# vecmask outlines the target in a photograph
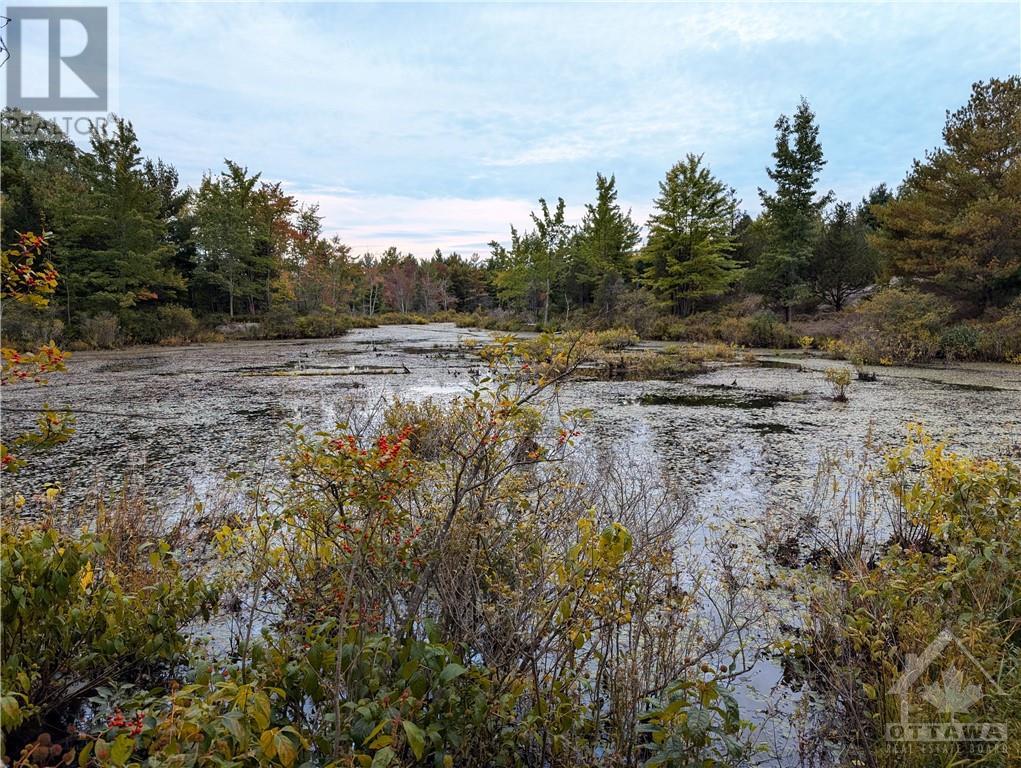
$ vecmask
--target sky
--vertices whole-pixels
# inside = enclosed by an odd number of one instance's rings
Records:
[[[489,240],[507,241],[510,223],[523,227],[538,198],[564,197],[575,221],[594,196],[595,173],[615,174],[621,200],[643,224],[667,168],[691,152],[702,154],[716,175],[735,188],[745,210],[756,213],[774,142],[774,121],[806,97],[817,114],[826,162],[820,185],[856,202],[876,183],[899,184],[914,158],[939,144],[946,111],[965,104],[973,81],[1021,73],[1021,3],[489,3],[153,3],[121,1],[118,13],[119,52],[117,109],[135,124],[144,153],[174,163],[184,183],[197,184],[204,172],[219,172],[228,157],[277,182],[303,202],[318,202],[327,233],[337,234],[359,253],[393,246],[426,257],[436,249],[486,253]]]

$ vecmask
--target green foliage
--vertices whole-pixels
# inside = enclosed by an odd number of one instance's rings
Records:
[[[185,579],[167,546],[154,543],[143,561],[128,565],[110,557],[109,541],[103,536],[87,533],[69,536],[48,525],[7,525],[0,536],[2,581],[0,601],[4,630],[2,640],[2,696],[5,708],[4,733],[30,720],[38,720],[88,694],[95,686],[163,664],[176,662],[185,648],[184,625],[209,608],[212,595],[201,579]]]
[[[170,304],[144,310],[122,312],[124,331],[133,342],[143,344],[153,344],[171,340],[184,341],[191,339],[198,329],[198,322],[189,308]]]
[[[557,206],[551,211],[545,199],[540,199],[540,214],[532,213],[531,218],[535,229],[520,235],[512,226],[511,235],[511,250],[507,251],[497,243],[491,243],[493,258],[497,265],[496,280],[498,295],[503,299],[518,303],[527,302],[534,308],[541,311],[541,323],[544,328],[549,324],[551,307],[555,293],[563,286],[562,282],[567,268],[572,229],[566,222],[565,203],[563,198],[558,198]]]
[[[94,129],[90,138],[91,152],[80,156],[79,169],[89,191],[66,217],[53,223],[62,231],[54,254],[65,282],[69,312],[119,311],[169,297],[184,288],[184,281],[172,266],[173,248],[165,242],[165,224],[160,218],[160,197],[148,184],[135,131],[129,122],[117,118],[109,130],[106,126]]]
[[[876,278],[879,267],[877,257],[866,241],[866,228],[855,216],[849,203],[839,203],[829,217],[824,221],[819,239],[815,244],[808,271],[812,291],[816,298],[839,310],[843,307],[848,298],[870,285]]]
[[[818,227],[820,213],[830,201],[831,193],[817,198],[816,187],[821,170],[825,164],[814,114],[803,98],[792,118],[781,114],[776,123],[777,139],[773,157],[776,164],[766,172],[777,187],[774,193],[759,190],[769,231],[769,245],[749,275],[748,285],[784,309],[788,321],[792,307],[804,300],[808,293],[806,273]]]
[[[687,310],[700,300],[721,296],[740,276],[739,264],[730,257],[736,246],[732,237],[737,205],[733,190],[714,177],[709,168],[702,165],[702,156],[689,154],[685,160],[673,166],[660,186],[660,195],[654,203],[656,209],[649,221],[649,240],[641,256],[643,283],[676,308]]]
[[[642,714],[639,731],[647,735],[648,741],[642,746],[648,757],[642,764],[645,768],[724,768],[748,764],[753,752],[743,740],[746,735],[747,724],[741,720],[739,707],[733,692],[723,686],[717,678],[709,676],[703,679],[683,680],[672,683],[652,708]]]
[[[612,309],[614,302],[612,287],[617,280],[629,280],[633,275],[632,252],[641,240],[640,229],[631,218],[630,210],[625,213],[618,204],[615,178],[611,175],[608,179],[601,174],[597,174],[596,183],[597,198],[595,204],[586,204],[586,212],[575,238],[571,254],[571,280],[576,284],[578,304],[594,303],[601,308]]]
[[[296,209],[295,200],[281,192],[279,184],[260,183],[261,174],[249,175],[248,169],[230,160],[225,160],[226,169],[217,176],[206,175],[197,191],[195,201],[195,241],[198,248],[198,264],[195,274],[196,281],[212,294],[212,300],[217,307],[226,293],[226,307],[231,318],[243,307],[251,314],[268,305],[272,286],[280,271],[280,251],[284,248],[279,236],[284,222]]]
[[[894,200],[873,209],[882,227],[873,240],[887,254],[897,273],[933,281],[946,291],[979,307],[1002,302],[1018,289],[1018,273],[1021,268],[1021,76],[975,83],[968,104],[949,115],[943,133],[944,145],[916,161]]]
[[[913,288],[889,288],[876,294],[860,304],[854,312],[855,323],[848,335],[851,359],[856,362],[875,364],[924,362],[935,358],[940,353],[940,339],[953,311],[947,302]]]

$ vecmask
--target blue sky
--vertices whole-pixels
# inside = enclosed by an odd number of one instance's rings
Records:
[[[596,171],[616,174],[621,199],[643,222],[666,168],[689,152],[703,153],[716,174],[736,188],[745,208],[758,210],[757,186],[765,185],[775,119],[806,95],[818,115],[826,158],[823,186],[855,201],[877,182],[898,183],[914,158],[938,143],[946,111],[965,103],[972,81],[1020,73],[1021,65],[1021,3],[659,3],[480,4],[242,3],[124,3],[119,10],[119,111],[134,122],[146,154],[174,162],[188,184],[229,157],[283,184],[300,199],[320,202],[325,227],[362,252],[394,245],[424,256],[436,248],[485,252],[489,239],[506,240],[510,222],[523,224],[537,197],[564,197],[574,218],[592,196]]]

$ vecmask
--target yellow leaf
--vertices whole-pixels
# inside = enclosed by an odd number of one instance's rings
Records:
[[[88,561],[82,572],[80,579],[80,584],[82,591],[87,590],[94,580],[94,573],[91,561]]]

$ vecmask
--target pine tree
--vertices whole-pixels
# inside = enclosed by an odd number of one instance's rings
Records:
[[[882,225],[874,244],[890,257],[894,273],[931,281],[944,290],[974,304],[977,311],[990,304],[1008,300],[1021,286],[1021,77],[1015,77],[975,84],[968,105],[949,115],[943,132],[944,146],[927,154],[925,161],[916,161],[894,200],[873,209]]]
[[[589,303],[612,282],[631,279],[633,273],[632,252],[641,240],[640,227],[631,219],[631,211],[624,212],[618,203],[614,176],[606,177],[597,172],[596,183],[597,197],[595,203],[586,205],[586,212],[577,234],[571,256],[570,270],[573,281],[579,288],[579,301]]]
[[[819,175],[825,163],[814,114],[803,98],[793,116],[781,115],[775,125],[777,133],[776,147],[773,153],[774,167],[767,169],[767,174],[776,186],[775,194],[759,188],[760,198],[770,225],[770,244],[749,277],[749,286],[785,310],[785,318],[789,321],[792,307],[806,298],[809,292],[806,271],[812,252],[813,241],[817,234],[821,212],[832,199],[832,192],[817,198],[816,191]]]
[[[88,180],[88,191],[79,202],[78,210],[64,223],[60,246],[57,250],[59,264],[70,295],[76,298],[76,308],[87,312],[106,311],[114,312],[169,298],[184,288],[184,280],[173,267],[174,248],[168,241],[159,195],[146,178],[136,134],[130,122],[114,118],[111,127],[104,125],[94,128],[90,138],[91,152],[82,157],[82,176]]]
[[[877,257],[866,241],[866,226],[855,213],[849,203],[838,203],[823,225],[821,234],[813,250],[813,254],[809,267],[809,280],[814,296],[838,310],[842,309],[847,299],[873,282],[878,271]]]
[[[640,259],[645,266],[641,276],[642,282],[673,307],[684,312],[690,311],[697,301],[722,295],[741,275],[740,264],[730,256],[736,247],[733,235],[737,214],[737,204],[733,190],[713,176],[709,168],[703,165],[701,155],[688,154],[686,159],[674,165],[660,184],[660,195],[654,202],[655,211],[648,220],[649,239]]]

